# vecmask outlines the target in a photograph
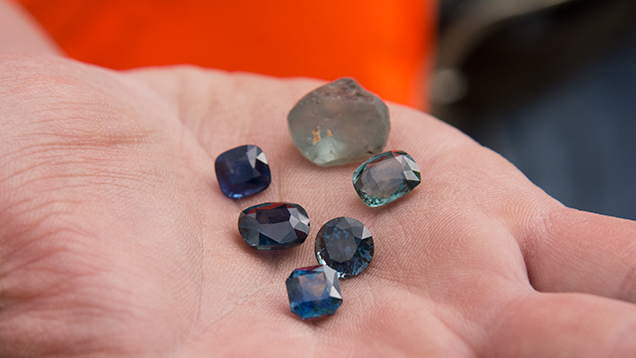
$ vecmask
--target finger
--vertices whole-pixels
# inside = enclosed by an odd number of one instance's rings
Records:
[[[584,294],[553,294],[533,293],[514,300],[500,315],[493,327],[491,343],[482,356],[493,357],[578,357],[632,357],[636,356],[636,314],[636,308],[631,304],[615,300]]]
[[[0,53],[13,53],[17,52],[26,53],[47,53],[61,55],[62,51],[31,16],[27,11],[15,2],[0,0]]]
[[[530,280],[535,289],[546,292],[583,292],[615,298],[636,303],[636,222],[556,206],[549,211],[540,225],[535,226],[522,245]]]

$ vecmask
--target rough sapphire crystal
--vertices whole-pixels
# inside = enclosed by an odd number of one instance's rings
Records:
[[[254,195],[266,189],[271,184],[271,176],[269,166],[264,153],[258,146],[252,145],[243,145],[229,150],[219,155],[215,161],[215,169],[217,180],[222,191],[228,198],[235,199],[240,199]]]
[[[356,191],[364,203],[371,207],[378,207],[393,201],[403,196],[408,193],[420,184],[421,177],[419,168],[410,155],[403,151],[389,151],[377,155],[364,162],[355,172],[353,176],[353,184]]]
[[[374,252],[374,248],[373,239],[370,232],[367,227],[358,220],[348,217],[340,217],[331,220],[322,226],[317,235],[315,243],[315,249],[316,257],[319,263],[330,267],[338,271],[340,278],[348,278],[357,275],[367,268],[372,259]]]
[[[310,318],[315,318],[327,315],[333,315],[342,303],[342,297],[337,272],[327,266],[321,265],[295,269],[286,281],[286,285],[291,308],[291,311],[304,320]]]
[[[304,96],[291,110],[288,115],[289,132],[295,145],[305,157],[316,165],[324,167],[362,161],[382,151],[386,144],[390,130],[389,111],[387,106],[375,95],[365,90],[353,78],[342,78],[318,88]]]
[[[310,224],[308,216],[305,210],[300,206],[296,204],[284,203],[265,203],[247,208],[240,213],[238,221],[238,226],[240,234],[247,244],[251,247],[258,250],[273,250],[290,248],[302,244],[305,240],[309,231]]]

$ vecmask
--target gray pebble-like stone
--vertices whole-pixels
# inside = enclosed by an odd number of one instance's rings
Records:
[[[325,167],[363,161],[376,154],[381,153],[386,144],[390,130],[389,112],[387,107],[380,98],[364,89],[353,78],[341,78],[329,84],[320,87],[304,96],[291,110],[288,116],[289,130],[295,145],[306,158],[317,165]]]

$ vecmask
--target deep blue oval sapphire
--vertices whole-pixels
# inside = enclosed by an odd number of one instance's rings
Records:
[[[229,150],[219,155],[215,161],[215,171],[219,185],[224,195],[232,199],[240,199],[254,195],[266,189],[271,184],[271,175],[268,163],[264,153],[258,146],[252,145],[244,145]]]
[[[239,232],[246,243],[251,247],[258,250],[273,250],[284,249],[300,245],[304,242],[308,234],[310,225],[308,216],[306,212],[300,205],[288,203],[264,203],[244,209],[239,216],[238,224]]]

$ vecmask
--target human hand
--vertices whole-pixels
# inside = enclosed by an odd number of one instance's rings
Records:
[[[83,356],[202,356],[519,357],[634,357],[636,350],[635,222],[567,209],[532,184],[508,162],[456,130],[418,111],[390,104],[392,128],[387,149],[407,150],[422,169],[422,184],[406,197],[382,208],[367,208],[356,195],[350,180],[356,164],[322,169],[306,161],[293,145],[287,130],[286,113],[301,96],[321,83],[309,80],[279,80],[256,75],[235,74],[184,67],[115,72],[56,57],[5,55],[0,58],[0,260],[0,357]],[[313,239],[322,224],[336,216],[351,216],[363,222],[372,232],[376,248],[374,260],[364,273],[341,283],[344,302],[334,317],[303,322],[289,311],[284,282],[293,269],[314,264]],[[306,244],[283,252],[265,253],[249,249],[238,234],[236,222],[240,211],[253,204],[278,201],[297,203],[306,208],[313,226]],[[241,144],[258,144],[266,154],[272,170],[272,186],[261,194],[237,202],[224,197],[216,182],[212,163],[219,153]]]

